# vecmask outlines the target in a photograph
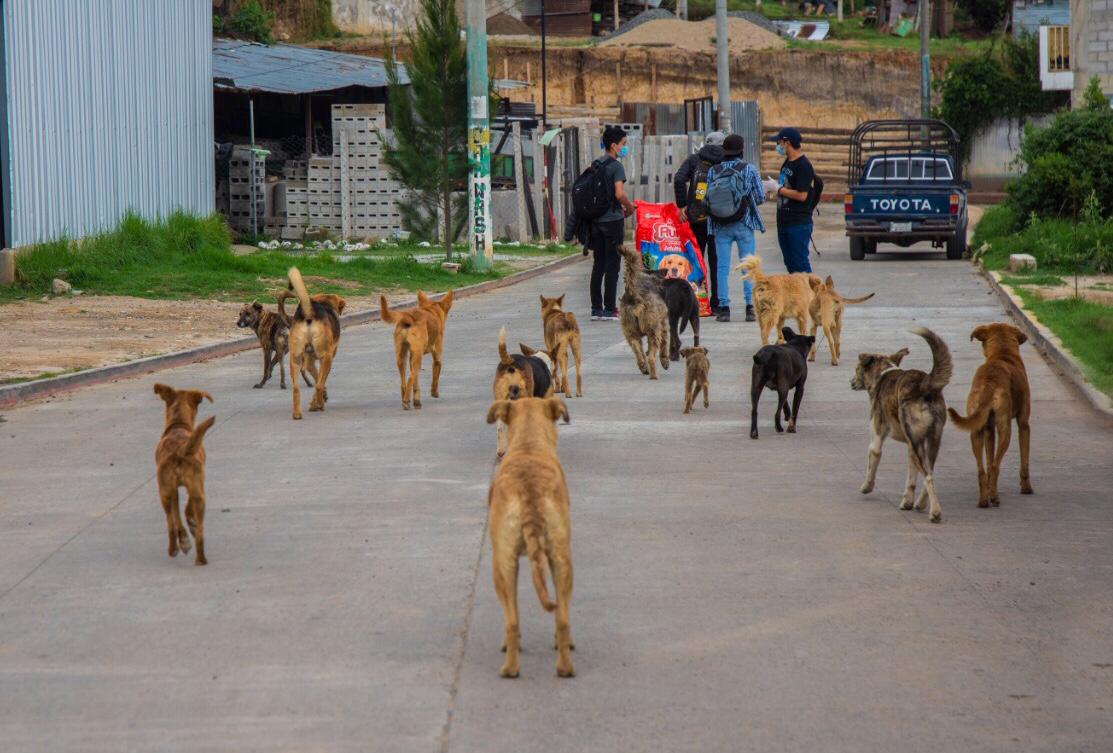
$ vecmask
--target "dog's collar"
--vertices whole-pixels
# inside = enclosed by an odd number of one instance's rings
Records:
[[[897,366],[890,366],[879,373],[877,379],[879,379],[887,373],[894,371],[899,371],[901,367]]]

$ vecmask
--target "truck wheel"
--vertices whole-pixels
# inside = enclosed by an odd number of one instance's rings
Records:
[[[948,239],[946,245],[946,258],[949,260],[958,260],[963,258],[967,248],[966,239],[966,226],[964,224],[956,230],[955,234]]]
[[[865,257],[865,241],[862,237],[852,236],[849,243],[850,249],[850,258],[853,260],[863,260]]]

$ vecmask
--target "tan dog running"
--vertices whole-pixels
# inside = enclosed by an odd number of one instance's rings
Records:
[[[385,296],[380,296],[380,310],[382,322],[395,324],[394,337],[394,346],[399,374],[402,405],[404,410],[409,410],[411,405],[417,410],[422,407],[419,377],[423,356],[428,353],[432,359],[432,377],[430,391],[432,397],[439,398],[439,379],[441,373],[446,320],[453,302],[454,290],[449,290],[440,300],[432,301],[420,290],[417,294],[417,307],[403,311],[393,311],[389,309]]]
[[[309,406],[309,411],[323,411],[328,398],[326,384],[338,346],[340,335],[339,317],[347,303],[342,297],[331,294],[320,294],[310,297],[299,271],[295,266],[288,271],[289,288],[293,291],[299,302],[288,333],[292,395],[292,418],[299,421],[302,417],[298,374],[306,370],[314,377],[314,394]],[[284,318],[289,319],[284,310],[284,301],[290,295],[284,291],[278,298],[279,312]]]
[[[737,268],[743,272],[742,280],[753,280],[753,302],[763,345],[768,345],[770,332],[776,332],[776,343],[781,345],[784,341],[781,331],[787,318],[796,318],[798,333],[807,332],[811,306],[816,288],[822,283],[817,275],[804,273],[769,275],[763,274],[760,257],[755,254],[743,260]]]
[[[163,434],[156,447],[155,455],[159,495],[167,518],[168,556],[175,557],[179,550],[187,554],[191,547],[189,535],[182,523],[179,505],[179,487],[185,487],[188,496],[185,511],[186,522],[196,544],[195,565],[206,565],[207,561],[204,551],[205,479],[205,453],[202,440],[215,421],[213,416],[194,426],[198,406],[203,399],[213,400],[209,393],[195,390],[176,390],[164,384],[154,384],[154,392],[166,403]]]
[[[875,293],[856,298],[844,298],[835,290],[833,279],[829,274],[825,281],[814,287],[814,294],[809,311],[811,322],[811,337],[816,335],[818,327],[822,327],[831,353],[831,365],[837,365],[841,354],[842,315],[847,304],[860,304],[873,297]],[[815,360],[817,345],[813,345],[808,357],[809,362]]]
[[[570,535],[569,499],[564,473],[556,452],[557,432],[554,423],[558,417],[569,423],[568,409],[560,398],[522,398],[494,402],[488,411],[487,422],[503,421],[507,424],[508,450],[492,479],[488,500],[494,586],[504,612],[504,650],[507,655],[499,673],[502,677],[513,678],[519,676],[519,645],[520,637],[517,592],[519,558],[525,553],[529,561],[534,586],[543,609],[555,613],[555,647],[558,652],[556,667],[558,676],[571,677],[575,675],[570,652],[573,648],[569,618],[573,581]],[[550,599],[546,583],[546,570],[550,571],[556,595],[555,603]]]
[[[564,392],[566,398],[572,398],[569,378],[568,355],[571,350],[576,370],[576,397],[582,397],[580,331],[574,313],[564,311],[562,307],[564,295],[554,298],[546,298],[543,294],[540,298],[545,348],[553,362],[553,382],[555,392]]]
[[[699,347],[686,347],[680,350],[680,355],[685,358],[686,364],[685,387],[685,407],[683,412],[687,414],[691,412],[692,405],[701,390],[703,394],[703,404],[705,408],[709,408],[709,381],[708,377],[710,367],[707,347],[697,346]]]
[[[670,336],[667,306],[660,291],[659,283],[655,276],[646,271],[641,254],[634,250],[621,245],[618,249],[624,260],[624,289],[620,309],[620,322],[624,336],[633,353],[639,370],[653,380],[657,379],[656,362],[659,358],[662,368],[668,370]],[[643,350],[643,337],[646,345]]]
[[[1020,490],[1022,494],[1033,494],[1029,473],[1030,427],[1030,388],[1019,346],[1027,341],[1026,335],[1014,326],[1002,322],[976,327],[969,338],[981,341],[986,361],[975,372],[967,402],[967,417],[960,416],[954,409],[947,409],[952,421],[959,429],[970,433],[971,444],[978,470],[979,496],[978,507],[999,506],[998,483],[1001,461],[1010,443],[1012,419],[1017,421],[1020,450]]]

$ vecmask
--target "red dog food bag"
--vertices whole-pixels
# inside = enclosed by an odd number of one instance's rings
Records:
[[[677,207],[671,203],[653,203],[636,201],[636,243],[648,270],[668,269],[668,276],[688,280],[696,291],[699,302],[701,316],[710,316],[711,312],[707,281],[707,270],[696,240],[688,224],[680,221]]]

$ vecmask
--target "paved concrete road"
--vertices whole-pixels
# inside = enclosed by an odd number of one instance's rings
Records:
[[[945,336],[957,361],[948,401],[962,405],[981,350],[966,337],[974,324],[1003,318],[1000,305],[966,263],[887,256],[852,264],[836,231],[823,232],[817,270],[832,273],[846,294],[879,293],[847,314],[843,365],[813,365],[798,435],[774,434],[771,399],[761,407],[762,439],[748,439],[748,366],[758,338],[753,324],[703,322],[712,360],[711,408],[682,416],[682,371],[674,367],[653,383],[638,374],[616,324],[587,322],[585,263],[503,291],[459,302],[450,315],[442,397],[418,412],[401,412],[388,330],[377,324],[346,330],[332,378],[328,411],[291,422],[288,392],[252,389],[260,359],[252,353],[113,384],[6,413],[0,438],[0,748],[6,751],[848,751],[1102,751],[1113,738],[1113,434],[1027,346],[1024,351],[1035,392],[1031,497],[1018,495],[1016,444],[1006,457],[1000,509],[977,510],[974,468],[966,436],[948,426],[937,475],[945,523],[896,509],[907,462],[901,445],[887,444],[876,492],[859,495],[867,442],[866,397],[847,388],[857,351],[911,347],[910,366],[928,366],[928,348],[906,330],[927,324]],[[501,617],[490,579],[484,505],[496,438],[485,422],[498,326],[508,324],[512,341],[539,341],[538,292],[562,293],[583,317],[586,397],[570,401],[572,425],[561,428],[560,451],[571,486],[576,577],[572,616],[577,678],[555,678],[550,623],[524,576],[522,677],[499,680]],[[208,438],[208,568],[165,557],[164,520],[153,482],[153,448],[161,430],[162,404],[150,391],[155,381],[211,390],[218,422]],[[781,270],[774,237],[760,242],[769,271]]]

